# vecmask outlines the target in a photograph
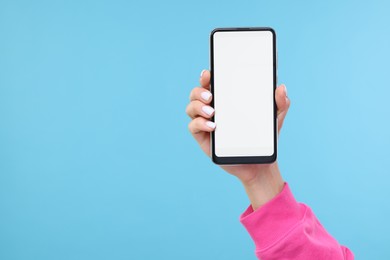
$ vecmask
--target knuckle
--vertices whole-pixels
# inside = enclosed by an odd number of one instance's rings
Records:
[[[186,108],[186,114],[189,116],[191,116],[191,103],[189,103]]]
[[[192,122],[193,122],[192,120],[189,124],[188,122],[188,129],[192,134],[193,132],[192,128],[193,130]]]
[[[194,119],[190,122],[188,126],[191,133],[194,134],[200,132],[199,125],[199,120],[200,119],[196,118]]]
[[[194,88],[193,88],[190,94],[190,100],[192,101],[197,99],[198,98],[199,88],[200,87],[196,87]]]
[[[194,94],[195,90],[195,88],[191,90],[189,97],[190,100],[193,100],[195,92]]]

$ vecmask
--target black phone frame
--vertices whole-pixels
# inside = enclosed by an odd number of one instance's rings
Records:
[[[270,31],[273,36],[273,87],[274,93],[273,97],[274,109],[274,153],[269,156],[241,156],[237,157],[233,156],[225,157],[220,157],[215,154],[215,131],[211,132],[211,156],[212,160],[215,164],[222,165],[250,164],[269,164],[275,162],[277,158],[277,141],[278,137],[277,120],[277,108],[275,98],[275,94],[277,83],[277,60],[276,39],[276,35],[275,30],[270,27],[238,27],[236,28],[217,28],[212,31],[210,35],[210,71],[211,75],[210,82],[210,88],[213,98],[211,102],[211,106],[214,107],[214,98],[215,100],[214,91],[214,43],[213,39],[216,32],[242,31]],[[211,119],[214,123],[214,115]]]

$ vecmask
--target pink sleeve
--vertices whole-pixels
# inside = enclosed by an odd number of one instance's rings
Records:
[[[330,259],[334,260],[343,259],[353,259],[354,257],[351,251],[347,248],[339,244],[324,228],[317,219],[311,209],[306,205],[297,202],[293,196],[287,183],[286,183],[281,193],[254,212],[251,206],[241,215],[240,220],[247,230],[254,241],[256,248],[255,252],[257,257],[262,260],[275,259],[314,259],[318,260],[325,259]]]

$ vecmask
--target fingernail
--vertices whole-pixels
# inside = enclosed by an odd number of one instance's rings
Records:
[[[200,77],[202,77],[204,72],[207,71],[205,69],[201,71]]]
[[[283,86],[284,86],[285,100],[286,104],[288,101],[287,88],[284,84]]]
[[[203,106],[202,109],[202,111],[209,115],[212,115],[214,111],[214,109],[212,107],[208,106]]]
[[[217,126],[216,125],[215,123],[211,121],[207,121],[206,124],[207,126],[213,129]]]
[[[212,94],[209,92],[206,91],[201,93],[201,98],[206,101],[208,101],[210,98]]]

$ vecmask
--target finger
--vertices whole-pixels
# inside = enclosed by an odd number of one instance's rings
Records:
[[[201,87],[196,87],[191,91],[190,96],[190,101],[198,100],[204,102],[202,103],[208,104],[211,102],[212,96],[211,92]]]
[[[186,109],[186,113],[192,118],[194,118],[200,116],[206,118],[211,118],[214,113],[214,109],[198,100],[194,100],[189,103]]]
[[[289,108],[290,104],[290,100],[287,95],[287,90],[286,86],[282,84],[283,85],[278,86],[275,93],[275,97],[277,108],[278,129],[279,132],[282,127],[283,123]]]
[[[197,134],[201,132],[210,132],[214,131],[215,127],[216,127],[215,123],[206,119],[201,117],[197,117],[190,122],[188,126],[191,133],[193,134]]]
[[[210,88],[210,78],[211,76],[210,71],[206,70],[203,70],[201,73],[200,77],[200,81],[201,87],[205,88],[209,90]]]

